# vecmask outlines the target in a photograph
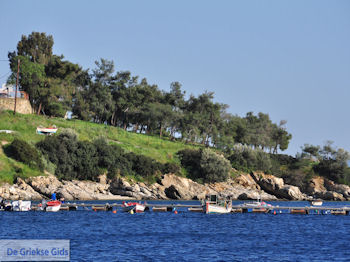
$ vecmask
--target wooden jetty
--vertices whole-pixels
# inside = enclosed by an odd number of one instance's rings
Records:
[[[238,205],[232,205],[232,213],[267,213],[278,214],[282,213],[297,214],[301,214],[305,215],[310,214],[322,214],[345,215],[349,215],[350,211],[350,206],[337,207],[327,206],[279,206],[257,207],[248,207],[243,204]],[[116,203],[107,203],[103,204],[91,203],[71,203],[67,202],[62,204],[61,210],[70,211],[80,210],[105,211],[110,211],[115,210],[122,207],[122,204]],[[145,203],[146,210],[151,210],[154,212],[171,212],[175,210],[181,209],[181,208],[190,212],[202,212],[203,206],[199,204],[196,205],[192,204],[159,204]]]

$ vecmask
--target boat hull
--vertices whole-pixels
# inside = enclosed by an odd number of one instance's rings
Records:
[[[12,210],[15,211],[27,211],[31,210],[31,201],[24,201],[18,200],[20,201],[13,201],[12,204]]]
[[[144,212],[145,208],[145,205],[137,203],[125,203],[123,206],[123,212],[130,212],[132,210],[136,213],[140,213]]]
[[[58,212],[60,209],[61,205],[56,205],[58,206],[47,206],[46,209],[47,212]]]
[[[229,205],[225,207],[226,206],[221,206],[213,204],[207,203],[206,204],[204,208],[204,212],[207,214],[215,213],[218,214],[226,214],[231,212],[232,207]]]
[[[311,201],[311,205],[314,206],[322,206],[323,205],[323,201]]]
[[[57,212],[59,211],[61,206],[61,202],[56,200],[57,201],[51,201],[47,202],[46,206],[45,211],[50,212]]]

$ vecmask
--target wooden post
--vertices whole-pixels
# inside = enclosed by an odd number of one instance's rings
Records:
[[[14,116],[16,113],[16,109],[17,97],[18,81],[19,75],[20,59],[18,59],[18,67],[17,74],[16,85],[15,96],[14,111]]]

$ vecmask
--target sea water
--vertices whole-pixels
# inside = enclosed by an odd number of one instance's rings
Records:
[[[139,214],[122,213],[119,209],[117,213],[109,212],[77,211],[61,211],[56,213],[44,212],[0,212],[0,239],[70,239],[70,247],[71,261],[221,261],[350,261],[350,216],[321,215],[261,214],[246,213],[242,214],[225,214],[219,215],[187,212],[184,208],[179,208],[177,215],[173,212],[157,213],[152,211]],[[306,206],[308,202],[269,202],[275,205],[285,206],[290,205]],[[350,202],[332,202],[325,205],[339,206],[350,205]],[[188,204],[199,204],[199,202],[184,202]],[[170,202],[161,202],[167,204]]]

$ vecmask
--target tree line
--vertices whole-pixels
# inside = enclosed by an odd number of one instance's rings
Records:
[[[270,152],[276,153],[280,150],[286,150],[292,136],[287,132],[285,127],[286,121],[282,121],[278,124],[272,122],[268,114],[260,113],[256,115],[249,111],[244,118],[227,112],[228,105],[214,102],[214,92],[205,92],[197,96],[191,95],[186,99],[186,93],[179,82],[171,82],[169,91],[160,90],[157,85],[148,83],[146,78],[141,79],[127,71],[115,71],[114,62],[103,58],[95,62],[96,67],[91,71],[64,59],[64,55],[55,55],[52,50],[54,43],[53,37],[44,33],[34,32],[27,36],[23,36],[17,45],[17,50],[8,54],[12,73],[7,82],[15,84],[18,62],[20,62],[19,82],[21,90],[27,92],[31,103],[37,114],[62,117],[70,110],[77,119],[119,127],[127,130],[181,140],[192,143],[198,143],[231,152],[235,144],[239,143]]]

